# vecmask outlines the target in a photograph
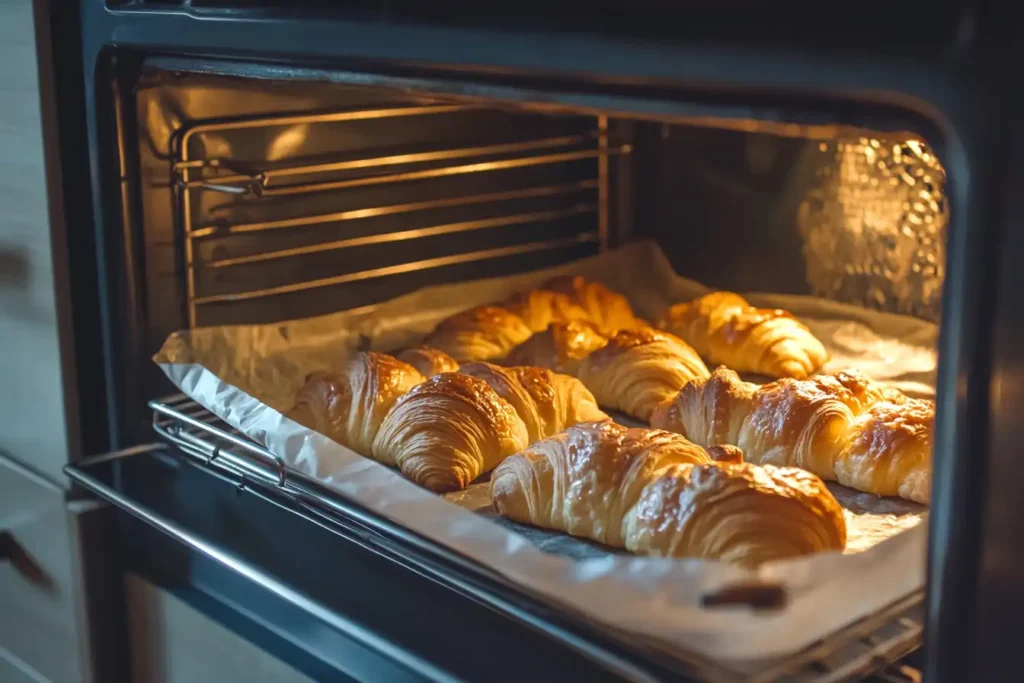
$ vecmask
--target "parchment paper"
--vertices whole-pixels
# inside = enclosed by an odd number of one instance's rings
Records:
[[[740,670],[757,666],[757,662],[801,650],[829,633],[918,589],[924,584],[925,508],[905,501],[879,498],[838,486],[830,486],[846,512],[849,538],[847,554],[827,553],[765,565],[753,572],[711,561],[640,558],[561,534],[516,525],[491,513],[484,481],[443,499],[405,480],[401,475],[283,417],[303,379],[310,370],[340,368],[349,354],[362,346],[387,351],[415,342],[448,314],[537,285],[556,274],[580,274],[627,294],[640,316],[655,320],[668,305],[706,293],[706,287],[676,275],[655,243],[641,242],[566,266],[511,277],[427,288],[370,308],[268,325],[206,328],[172,334],[154,359],[174,384],[186,394],[301,472],[317,477],[344,495],[598,622],[653,641],[694,651]],[[822,340],[832,355],[825,372],[853,367],[913,395],[930,398],[934,393],[936,325],[922,321],[806,297],[748,293],[755,305],[784,307],[798,316]],[[785,584],[789,598],[785,608],[766,614],[739,608],[709,610],[700,606],[701,596],[733,581],[757,579]]]

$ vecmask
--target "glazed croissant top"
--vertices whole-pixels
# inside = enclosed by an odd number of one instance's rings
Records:
[[[399,398],[413,387],[423,381],[424,377],[413,367],[388,355],[374,352],[358,352],[350,358],[341,372],[314,372],[309,375],[297,396],[295,405],[288,415],[292,419],[365,456],[371,455],[371,445],[385,416]]]
[[[506,459],[491,476],[491,500],[497,511],[515,521],[551,528],[638,553],[661,556],[711,558],[752,566],[773,559],[845,547],[845,519],[837,502],[817,477],[799,470],[757,467],[735,461],[737,453],[713,447],[709,452],[672,433],[650,429],[628,429],[611,421],[582,423]],[[715,456],[734,461],[715,462]]]
[[[498,464],[506,457],[526,447],[528,443],[528,429],[511,404],[504,400],[483,380],[462,373],[443,373],[430,378],[400,397],[385,417],[372,443],[372,456],[378,461],[399,467],[404,475],[428,489],[439,492],[461,489]]]
[[[854,371],[802,380],[786,378],[761,386],[742,381],[733,370],[719,368],[708,378],[689,383],[672,399],[662,404],[651,418],[652,425],[681,433],[700,445],[731,443],[741,448],[750,463],[798,466],[826,479],[879,495],[898,496],[926,504],[929,500],[931,437],[935,409],[932,402],[910,399],[898,391],[882,387]]]
[[[429,377],[446,372],[456,372],[459,368],[459,363],[446,353],[438,349],[420,346],[405,349],[396,354],[396,358],[413,366],[425,377]]]
[[[577,375],[593,393],[601,406],[623,411],[636,418],[647,421],[658,405],[674,395],[691,380],[708,377],[709,370],[691,347],[670,334],[647,328],[624,330],[612,336],[609,342],[582,360]]]
[[[717,291],[689,302],[672,306],[657,326],[678,336],[692,345],[697,352],[713,364],[722,364],[742,372],[751,372],[777,377],[806,378],[821,367],[829,357],[824,347],[808,328],[783,310],[754,308],[742,297],[731,292]]]
[[[480,306],[454,315],[442,321],[424,341],[422,345],[443,351],[460,363],[505,357],[513,347],[529,338],[534,333],[519,316],[499,306]]]
[[[590,314],[579,305],[569,296],[564,293],[541,289],[520,292],[510,297],[500,304],[501,307],[519,316],[530,329],[535,332],[544,330],[552,323],[563,323],[575,320],[586,320]]]
[[[483,362],[463,365],[459,372],[485,380],[496,393],[511,404],[526,425],[530,443],[553,435],[579,422],[606,419],[607,415],[599,409],[596,401],[591,393],[578,379],[537,367],[501,367]]]
[[[590,321],[603,331],[610,333],[625,329],[632,329],[638,324],[631,306],[625,297],[610,290],[600,283],[586,280],[580,276],[560,276],[548,281],[542,288],[564,293],[585,310]],[[547,326],[539,328],[543,330]]]
[[[626,298],[608,291],[603,285],[578,278],[556,278],[543,288],[519,292],[501,302],[464,311],[442,321],[424,341],[424,345],[444,351],[460,363],[504,358],[513,347],[525,341],[535,332],[545,331],[549,325],[587,321],[602,329],[614,330],[635,326],[637,322]]]
[[[505,360],[507,364],[549,368],[558,372],[576,376],[582,359],[608,343],[610,337],[601,332],[595,324],[585,321],[574,321],[567,323],[552,323],[545,331],[534,334],[527,340],[513,349]]]

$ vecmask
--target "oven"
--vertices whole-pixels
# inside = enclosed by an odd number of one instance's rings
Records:
[[[48,140],[51,200],[61,205],[66,246],[65,359],[73,359],[68,387],[81,440],[66,471],[75,485],[71,497],[110,503],[104,536],[105,575],[143,577],[249,643],[314,679],[587,679],[838,680],[858,676],[960,680],[1008,675],[1021,587],[1015,528],[1016,363],[1018,200],[1012,189],[1021,145],[1008,98],[1021,65],[1008,14],[985,3],[944,2],[897,9],[870,2],[851,16],[823,17],[799,3],[599,2],[586,6],[481,8],[458,2],[246,2],[239,0],[83,0],[77,7],[37,2],[37,20],[49,28],[53,107]],[[150,359],[171,332],[225,325],[255,325],[374,307],[423,287],[522,274],[640,243],[656,243],[676,272],[715,288],[813,296],[938,324],[932,495],[928,519],[927,583],[876,612],[825,633],[811,646],[743,673],[694,651],[666,651],[567,611],[308,477],[284,470],[274,455],[180,394]],[[130,640],[131,592],[92,606],[109,617],[107,639]],[[106,665],[113,676],[128,675],[123,653]]]

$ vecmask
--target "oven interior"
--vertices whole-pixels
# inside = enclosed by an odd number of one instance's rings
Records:
[[[656,240],[678,273],[715,288],[816,296],[938,322],[944,271],[948,208],[944,194],[945,174],[936,153],[918,134],[831,127],[776,126],[752,120],[709,122],[614,114],[546,102],[504,101],[350,82],[328,83],[289,78],[251,78],[154,66],[141,67],[135,82],[116,91],[116,119],[125,175],[138,186],[122,193],[125,241],[135,279],[136,314],[144,331],[127,408],[168,392],[166,382],[148,358],[172,331],[199,326],[265,323],[369,306],[428,285],[507,275],[564,263],[636,240]],[[146,415],[140,412],[129,428],[147,430]]]
[[[195,458],[208,462],[240,445],[227,433],[211,441],[176,417],[190,409],[172,400],[156,418],[146,403],[176,391],[150,359],[171,332],[195,327],[270,323],[371,306],[425,286],[513,274],[561,264],[639,240],[656,241],[677,273],[717,289],[814,296],[939,323],[949,216],[940,143],[898,126],[882,131],[835,125],[791,125],[756,119],[712,119],[603,109],[533,96],[497,98],[459,87],[433,89],[355,75],[331,82],[265,70],[243,76],[228,68],[183,68],[152,58],[113,81],[111,117],[118,155],[127,330],[137,335],[118,358],[120,441],[127,444],[152,441],[153,428]],[[132,475],[127,461],[119,471],[126,486],[149,487],[153,475]]]

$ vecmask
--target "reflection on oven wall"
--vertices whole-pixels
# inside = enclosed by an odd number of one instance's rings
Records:
[[[922,141],[907,138],[857,137],[821,143],[809,154],[815,175],[798,210],[798,225],[803,239],[808,281],[815,295],[938,321],[945,264],[945,249],[948,209],[944,190],[945,172],[932,151]]]
[[[948,205],[944,191],[945,171],[925,142],[905,137],[848,137],[826,142],[712,129],[664,125],[638,136],[634,163],[645,166],[653,183],[636,182],[637,232],[655,237],[665,248],[677,271],[710,286],[741,291],[763,291],[813,295],[885,311],[938,321],[944,272]]]

